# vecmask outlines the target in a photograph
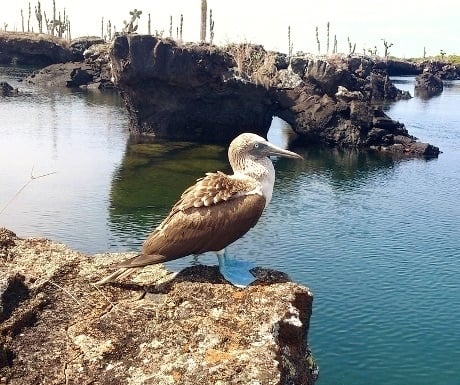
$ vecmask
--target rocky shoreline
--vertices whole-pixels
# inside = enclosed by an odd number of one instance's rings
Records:
[[[21,239],[8,229],[0,228],[0,371],[0,384],[77,384],[86,383],[109,384],[217,384],[313,384],[319,374],[307,342],[313,296],[309,289],[289,281],[285,274],[258,268],[258,280],[246,289],[238,289],[224,281],[216,267],[195,266],[174,274],[157,265],[145,269],[128,282],[98,288],[91,284],[109,272],[108,266],[127,257],[127,254],[107,254],[90,256],[71,250],[62,244],[39,238]]]
[[[268,131],[273,116],[277,116],[288,122],[299,137],[300,142],[325,144],[329,146],[370,149],[414,156],[437,157],[440,151],[436,146],[420,142],[407,131],[404,124],[393,120],[383,112],[379,105],[382,100],[391,101],[412,97],[407,93],[401,92],[390,82],[389,75],[413,74],[434,71],[445,79],[460,78],[460,70],[454,66],[435,62],[420,64],[394,60],[377,60],[372,57],[335,55],[324,57],[301,55],[288,58],[283,54],[265,51],[262,46],[244,44],[221,47],[195,43],[180,44],[170,39],[159,39],[151,35],[119,35],[110,45],[97,38],[80,38],[71,43],[61,42],[61,48],[68,53],[54,57],[56,64],[46,67],[24,80],[37,86],[98,88],[118,88],[124,98],[130,119],[130,129],[135,134],[150,134],[170,140],[185,140],[227,143],[240,132],[251,131],[264,136]],[[35,47],[29,34],[16,34],[15,49],[4,42],[12,42],[11,32],[6,38],[0,33],[1,58],[22,63],[27,59],[33,63],[34,53],[42,61],[40,50],[42,37],[35,37]],[[425,97],[430,94],[418,88],[418,95]],[[433,84],[420,83],[422,88],[426,85],[429,92]]]

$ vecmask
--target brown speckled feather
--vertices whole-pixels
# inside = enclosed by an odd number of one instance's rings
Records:
[[[153,231],[143,244],[142,254],[130,260],[118,265],[118,267],[139,267],[180,258],[192,254],[199,254],[209,251],[217,251],[221,250],[241,237],[256,224],[262,213],[266,203],[265,199],[259,192],[260,186],[254,179],[241,177],[237,178],[218,172],[216,173],[209,173],[183,193],[180,200],[175,204],[167,218]]]

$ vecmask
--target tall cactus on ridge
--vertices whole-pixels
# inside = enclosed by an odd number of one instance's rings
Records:
[[[212,9],[210,9],[210,20],[209,18],[210,24],[210,43],[213,44],[214,36],[214,20],[212,14]]]
[[[39,33],[43,33],[43,19],[41,9],[41,5],[39,0],[38,3],[36,7],[35,8],[35,12],[36,18],[38,22],[39,28]]]
[[[206,40],[206,34],[207,14],[207,1],[205,0],[201,0],[201,21],[200,36],[200,40],[201,42],[205,42]]]

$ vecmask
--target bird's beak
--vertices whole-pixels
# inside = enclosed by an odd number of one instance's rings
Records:
[[[297,159],[303,159],[303,157],[296,153],[291,151],[280,148],[276,146],[271,143],[267,142],[266,148],[267,154],[267,156],[278,156]]]

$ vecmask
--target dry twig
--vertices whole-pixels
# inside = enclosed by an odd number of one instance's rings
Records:
[[[34,167],[32,167],[30,178],[13,196],[0,211],[1,215],[6,209],[17,197],[31,182],[37,179],[51,175],[56,173],[57,172],[52,172],[35,176],[33,175],[33,171]]]

